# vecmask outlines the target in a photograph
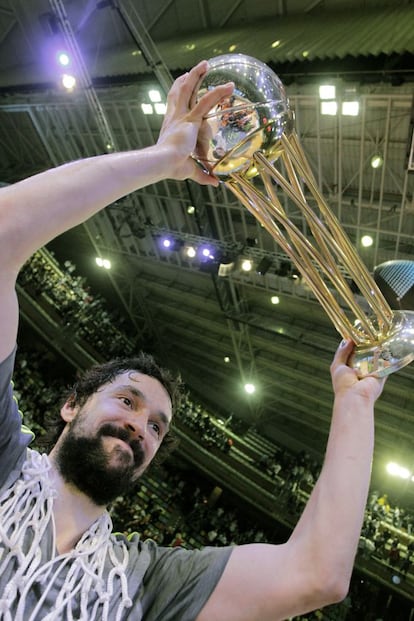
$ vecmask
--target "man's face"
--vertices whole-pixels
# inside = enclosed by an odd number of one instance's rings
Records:
[[[67,404],[62,408],[62,416],[68,424],[53,452],[57,466],[64,480],[73,485],[92,499],[98,505],[105,505],[114,500],[117,496],[130,490],[151,462],[168,430],[172,416],[171,400],[167,392],[158,380],[135,371],[128,371],[119,375],[114,381],[103,386],[87,400],[84,406],[73,408]]]

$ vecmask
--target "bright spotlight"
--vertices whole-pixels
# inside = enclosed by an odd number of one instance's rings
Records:
[[[58,52],[57,56],[57,60],[60,65],[65,67],[69,65],[70,65],[70,56],[65,52]]]
[[[327,84],[323,85],[319,85],[319,96],[321,100],[334,100],[336,96],[336,90],[335,85],[332,85]]]
[[[369,235],[364,235],[361,239],[361,243],[363,247],[369,247],[373,245],[373,238]]]
[[[244,386],[245,391],[249,394],[253,394],[254,393],[256,389],[254,384],[250,383],[246,383]]]
[[[410,473],[408,469],[394,462],[391,462],[387,464],[386,468],[387,472],[393,476],[396,476],[405,480],[408,480],[410,477]]]
[[[153,114],[153,106],[150,104],[146,103],[142,103],[141,106],[142,111],[145,115],[149,115]]]
[[[251,260],[247,259],[246,259],[242,261],[241,268],[244,271],[251,271],[253,265]]]
[[[162,237],[159,241],[161,248],[170,251],[177,251],[181,250],[184,244],[183,243],[180,239],[176,239],[173,237],[164,236],[166,237]]]
[[[357,116],[359,113],[359,101],[345,101],[343,102],[342,103],[342,114],[345,116]]]
[[[215,249],[208,246],[202,246],[199,251],[199,256],[200,254],[202,260],[214,260],[215,256]]]
[[[376,169],[381,167],[383,164],[383,158],[380,154],[376,154],[371,158],[371,162],[370,163],[372,168]]]
[[[391,462],[387,464],[386,469],[389,474],[393,475],[397,475],[398,473],[399,467],[396,463],[392,462]]]
[[[190,258],[194,258],[196,255],[196,251],[194,247],[192,246],[188,246],[185,250],[185,255],[189,257]]]
[[[165,103],[156,103],[154,104],[155,112],[156,114],[161,115],[165,115],[167,107]]]
[[[322,115],[329,116],[334,116],[338,113],[337,112],[338,105],[336,101],[322,100],[321,103],[320,110]]]
[[[73,89],[76,85],[76,79],[73,75],[67,74],[63,74],[61,80],[61,82],[64,88],[69,91]]]
[[[151,102],[156,103],[162,102],[161,101],[161,95],[159,91],[154,89],[155,90],[149,90],[148,93],[149,97]]]
[[[105,269],[109,270],[111,268],[111,264],[110,260],[103,258],[100,257],[96,257],[95,261],[98,266]]]

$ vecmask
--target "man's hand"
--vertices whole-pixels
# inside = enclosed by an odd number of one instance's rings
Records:
[[[341,342],[337,350],[331,366],[331,373],[333,388],[336,396],[349,396],[358,395],[374,403],[382,392],[385,382],[385,378],[379,379],[369,376],[359,379],[356,371],[348,366],[347,363],[352,353],[354,344],[350,338]]]
[[[165,148],[171,151],[175,164],[175,169],[171,177],[177,179],[185,179],[189,178],[203,185],[218,185],[218,179],[210,172],[205,172],[196,164],[193,155],[197,156],[202,160],[207,150],[206,144],[208,140],[206,125],[203,120],[212,108],[224,97],[228,96],[233,92],[234,84],[230,83],[218,86],[207,93],[190,109],[191,101],[195,88],[208,69],[208,61],[202,61],[189,72],[177,78],[170,90],[167,100],[167,110],[163,124],[157,144],[158,148]],[[206,163],[206,170],[209,170]]]

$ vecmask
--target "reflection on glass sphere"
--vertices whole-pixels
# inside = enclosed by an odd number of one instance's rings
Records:
[[[208,124],[209,148],[201,163],[207,163],[218,177],[226,178],[231,172],[242,171],[253,177],[256,171],[252,163],[253,154],[260,149],[269,161],[274,161],[280,155],[279,140],[283,132],[288,133],[293,129],[293,118],[283,84],[278,77],[267,65],[252,57],[241,54],[228,54],[209,59],[209,68],[194,93],[196,102],[204,93],[218,85],[232,81],[235,85],[233,94],[229,97],[223,98],[210,112],[205,119]]]

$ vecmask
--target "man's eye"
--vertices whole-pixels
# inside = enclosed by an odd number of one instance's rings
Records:
[[[132,404],[132,400],[127,397],[123,397],[121,398],[125,405],[127,405],[129,408]]]
[[[150,423],[150,424],[152,428],[159,437],[161,433],[161,429],[159,424],[154,422]]]

